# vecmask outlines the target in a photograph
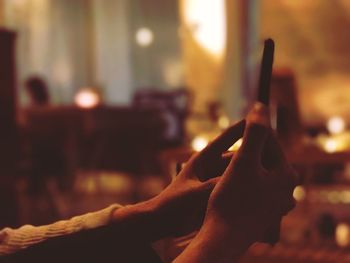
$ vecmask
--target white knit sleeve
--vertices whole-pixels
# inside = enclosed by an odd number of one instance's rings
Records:
[[[74,217],[68,220],[62,220],[49,225],[39,226],[25,225],[17,229],[7,228],[0,230],[0,255],[9,254],[46,240],[50,238],[74,233],[83,230],[96,228],[107,224],[111,221],[113,212],[122,206],[114,204],[104,209]]]

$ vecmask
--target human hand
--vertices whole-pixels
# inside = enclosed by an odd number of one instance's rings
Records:
[[[229,128],[220,135],[204,149],[199,153],[194,154],[166,189],[165,189],[157,196],[147,201],[132,205],[127,206],[116,210],[113,216],[115,224],[122,227],[130,230],[130,236],[134,233],[139,237],[141,236],[150,241],[154,241],[167,236],[180,236],[191,232],[197,229],[202,223],[205,213],[209,196],[216,183],[230,161],[230,159],[221,157],[223,153],[242,136],[245,128],[245,121],[242,120]]]
[[[170,185],[153,200],[157,203],[157,213],[162,220],[162,225],[169,227],[165,232],[173,236],[180,236],[191,232],[199,228],[204,218],[205,213],[209,196],[212,190],[215,186],[218,180],[218,176],[222,175],[231,159],[223,158],[222,154],[239,139],[242,137],[245,127],[245,120],[242,120],[229,128],[220,135],[204,149],[200,152],[193,155]]]
[[[242,145],[238,151],[232,158],[230,163],[210,195],[204,222],[199,232],[182,254],[173,262],[179,263],[196,262],[204,263],[221,262],[238,262],[241,255],[256,241],[265,240],[267,231],[274,230],[279,227],[281,217],[289,211],[295,204],[292,195],[295,184],[295,177],[294,172],[287,163],[281,150],[270,129],[268,108],[258,103],[248,115]]]
[[[248,245],[257,241],[264,240],[268,229],[274,228],[278,228],[281,217],[294,207],[294,200],[292,195],[296,181],[295,173],[288,164],[280,147],[269,126],[269,117],[268,108],[258,103],[249,114],[247,118],[247,125],[244,135],[242,146],[232,158],[231,162],[213,191],[209,199],[207,212],[205,220],[205,224],[213,224],[221,227],[229,232],[233,231],[238,238],[238,235],[242,242]],[[243,233],[236,233],[238,227]]]

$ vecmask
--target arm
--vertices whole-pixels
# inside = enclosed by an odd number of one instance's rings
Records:
[[[199,228],[203,220],[207,204],[208,198],[218,179],[213,177],[223,174],[229,160],[221,158],[222,153],[226,150],[237,140],[242,137],[246,121],[241,121],[229,128],[200,153],[192,157],[188,162],[186,166],[174,180],[162,193],[148,201],[112,210],[108,212],[104,220],[96,220],[95,213],[90,214],[91,223],[81,224],[81,220],[86,216],[77,217],[67,221],[60,221],[51,225],[39,227],[29,226],[30,230],[26,227],[15,230],[8,229],[2,233],[8,236],[4,239],[0,239],[0,255],[15,252],[39,243],[46,243],[35,247],[44,248],[48,243],[51,251],[59,250],[67,251],[69,241],[74,239],[75,247],[85,242],[82,236],[91,241],[98,236],[102,239],[112,239],[110,233],[118,233],[117,236],[126,235],[132,239],[141,240],[147,244],[167,236],[178,236],[189,233]],[[104,229],[98,227],[103,225],[107,225]],[[24,235],[26,242],[22,242]],[[101,222],[96,225],[96,221]],[[97,244],[98,239],[94,240]],[[12,246],[8,247],[11,242]],[[102,230],[109,229],[109,231]]]
[[[226,168],[230,160],[222,158],[222,153],[226,150],[236,141],[243,136],[245,125],[245,121],[241,121],[228,129],[216,139],[201,152],[193,156],[182,170],[167,188],[162,191],[159,195],[145,202],[129,206],[116,210],[114,214],[114,222],[119,225],[122,225],[131,229],[131,234],[138,237],[142,236],[146,240],[150,242],[155,241],[168,236],[179,236],[190,233],[199,228],[203,221],[209,196],[214,187],[219,179],[218,177]]]
[[[233,229],[229,226],[226,226],[223,222],[215,221],[207,222],[201,229],[194,239],[185,250],[173,263],[195,263],[193,262],[209,263],[217,262],[224,263],[236,263],[245,252],[254,242],[248,241],[244,230],[242,227],[247,222],[236,222],[235,224],[237,228]]]
[[[49,225],[39,226],[25,225],[17,229],[6,228],[0,231],[0,255],[9,254],[26,248],[45,241],[52,238],[71,234],[85,230],[91,229],[110,224],[112,221],[112,216],[115,211],[121,208],[121,206],[116,204],[108,207],[102,210],[74,217],[68,220],[62,220]]]

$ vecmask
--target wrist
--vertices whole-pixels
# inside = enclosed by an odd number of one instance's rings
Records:
[[[254,222],[247,218],[236,218],[235,220],[229,221],[224,220],[216,218],[211,218],[205,221],[201,230],[207,236],[211,236],[221,240],[220,241],[226,246],[229,246],[232,251],[234,247],[235,252],[238,253],[247,249],[254,243],[258,240],[258,236],[257,231],[254,227]]]
[[[247,251],[249,247],[260,240],[262,235],[264,232],[263,224],[261,224],[260,219],[255,218],[251,216],[239,216],[232,218],[228,220],[219,216],[213,215],[215,216],[207,216],[200,231],[204,232],[203,236],[210,236],[217,240],[217,243],[220,243],[222,248],[232,252],[231,258],[239,257]]]
[[[229,224],[220,220],[211,220],[205,220],[205,221],[202,227],[196,236],[185,250],[175,261],[175,263],[199,262],[203,263],[210,262],[220,262],[224,263],[233,262],[238,262],[240,258],[254,242],[246,237],[245,234],[244,225],[237,224]]]

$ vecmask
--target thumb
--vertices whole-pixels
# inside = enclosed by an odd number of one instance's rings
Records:
[[[270,120],[269,111],[268,107],[261,103],[257,101],[254,105],[252,110],[248,113],[247,120],[247,124],[244,133],[242,145],[237,153],[237,157],[242,156],[249,157],[249,159],[260,161],[261,156],[264,146],[268,134],[270,129]]]

